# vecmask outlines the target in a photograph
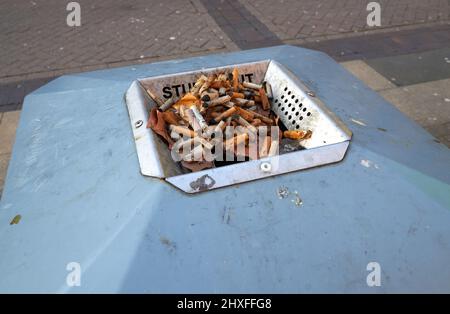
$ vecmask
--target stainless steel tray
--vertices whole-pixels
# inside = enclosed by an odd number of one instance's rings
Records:
[[[148,176],[164,179],[175,186],[188,193],[194,193],[299,170],[337,162],[343,159],[352,135],[350,131],[301,80],[281,64],[273,60],[263,60],[258,62],[231,65],[222,67],[202,69],[195,71],[159,76],[138,79],[132,83],[125,96],[142,174]],[[177,162],[173,161],[167,146],[152,130],[145,127],[149,115],[150,109],[164,102],[165,98],[175,94],[180,95],[188,91],[199,76],[226,71],[231,71],[234,67],[238,68],[244,79],[259,83],[265,80],[271,84],[273,93],[272,110],[277,114],[288,129],[305,129],[312,130],[312,138],[299,142],[306,149],[257,160],[248,161],[187,174],[183,172]]]

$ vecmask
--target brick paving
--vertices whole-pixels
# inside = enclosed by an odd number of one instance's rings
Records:
[[[357,59],[370,59],[391,56],[409,54],[450,47],[450,24],[438,25],[391,32],[376,33],[371,35],[364,35],[352,36],[344,38],[321,41],[314,41],[301,44],[302,47],[323,51],[338,61],[345,61]]]
[[[262,23],[248,10],[237,0],[201,0],[202,3],[218,25],[240,49],[247,49],[272,46],[283,44],[283,42]]]
[[[258,47],[293,41],[312,40],[318,36],[350,36],[354,33],[370,30],[366,23],[366,4],[370,1],[354,0],[281,0],[277,1],[249,0],[180,0],[162,1],[136,0],[132,1],[102,0],[92,1],[80,0],[82,26],[71,28],[66,25],[66,1],[56,0],[39,0],[25,1],[3,0],[0,5],[0,83],[56,76],[69,72],[76,72],[110,66],[147,62],[156,58],[167,58]],[[449,21],[449,0],[380,0],[382,11],[382,28],[394,29],[400,26]]]
[[[167,57],[183,54],[201,53],[235,48],[233,44],[197,0],[187,1],[180,0],[162,1],[137,0],[133,1],[98,0],[94,1],[80,0],[82,25],[78,27],[69,27],[66,23],[66,6],[69,1],[53,0],[16,1],[12,0],[3,0],[0,6],[0,41],[2,48],[0,52],[0,78],[37,74],[41,72],[47,72],[71,69],[79,70],[86,66],[104,65],[117,62],[132,62],[149,57]]]
[[[309,38],[317,36],[332,35],[366,31],[373,29],[366,24],[367,15],[366,6],[371,1],[357,0],[323,0],[319,1],[313,0],[276,0],[272,1],[260,0],[240,0],[245,7],[283,41]],[[448,21],[450,17],[450,2],[446,0],[379,0],[381,8],[381,28],[389,28],[414,24],[415,25],[433,22]]]

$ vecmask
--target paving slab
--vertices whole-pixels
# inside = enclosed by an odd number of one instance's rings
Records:
[[[375,29],[369,31],[350,33],[344,39],[342,34],[306,38],[307,42],[302,42],[298,43],[297,40],[287,41],[287,43],[296,44],[308,48],[325,52],[336,60],[341,62],[360,59],[364,60],[424,52],[449,47],[450,37],[450,25],[447,23],[440,23],[433,25],[425,25],[421,26],[413,25],[400,27],[393,29]]]
[[[366,21],[368,13],[367,8],[369,1],[347,0],[283,0],[277,1],[255,0],[241,0],[241,3],[282,40],[299,39],[321,35],[329,35],[346,33],[363,32],[374,28],[369,26]],[[403,0],[390,1],[383,0],[379,1],[381,8],[381,27],[376,27],[377,29],[396,26],[427,23],[448,20],[450,9],[448,1],[434,0],[423,0],[419,1]]]
[[[2,113],[0,123],[0,154],[4,154],[11,153],[14,142],[16,130],[19,121],[20,111],[10,111]]]
[[[432,125],[427,127],[427,130],[432,134],[437,137],[438,140],[443,144],[450,148],[450,122],[449,122],[439,125]]]
[[[383,76],[377,72],[363,61],[361,60],[352,60],[354,61],[349,61],[341,63],[345,68],[355,76],[361,80],[368,86],[374,90],[377,91],[393,88],[397,87]]]
[[[396,56],[367,60],[367,62],[371,67],[398,86],[403,86],[438,80],[450,78],[450,47],[430,51],[406,55]]]
[[[435,81],[380,91],[380,94],[387,100],[396,106],[400,110],[412,119],[424,127],[440,140],[450,147],[450,143],[448,140],[448,124],[450,121],[450,79]]]
[[[282,44],[282,41],[262,23],[243,5],[237,0],[200,0],[208,12],[220,27],[237,46],[241,49],[248,49],[262,47],[273,46]]]
[[[2,194],[3,188],[5,181],[6,176],[7,168],[10,158],[11,154],[0,154],[0,200]]]

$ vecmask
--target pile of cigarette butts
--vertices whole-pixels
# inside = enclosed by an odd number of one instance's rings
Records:
[[[151,110],[147,126],[164,139],[168,144],[172,157],[181,162],[182,167],[193,172],[216,166],[215,162],[223,160],[223,151],[226,155],[230,153],[237,157],[244,157],[241,161],[250,160],[277,155],[279,151],[279,143],[284,138],[297,141],[311,138],[312,132],[308,130],[282,130],[279,118],[271,109],[272,89],[268,81],[260,84],[245,81],[239,82],[239,71],[235,68],[231,71],[207,76],[201,75],[189,92],[179,97],[173,97]],[[250,150],[251,143],[256,143],[257,150]],[[190,149],[186,150],[187,145]]]

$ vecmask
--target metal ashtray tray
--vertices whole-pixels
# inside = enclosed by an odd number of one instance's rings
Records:
[[[188,193],[194,193],[267,177],[313,167],[337,162],[342,160],[348,147],[352,133],[322,102],[302,81],[281,64],[273,60],[265,60],[256,62],[237,64],[215,68],[201,69],[194,71],[138,79],[132,83],[125,96],[137,150],[142,175],[164,179],[173,185]],[[145,127],[151,109],[174,95],[180,96],[188,91],[200,75],[229,71],[236,67],[243,77],[257,83],[267,81],[272,87],[273,99],[271,103],[271,108],[289,130],[307,129],[312,131],[312,137],[299,142],[305,149],[282,154],[275,156],[228,165],[190,173],[184,173],[178,163],[173,160],[167,146],[152,130]]]

